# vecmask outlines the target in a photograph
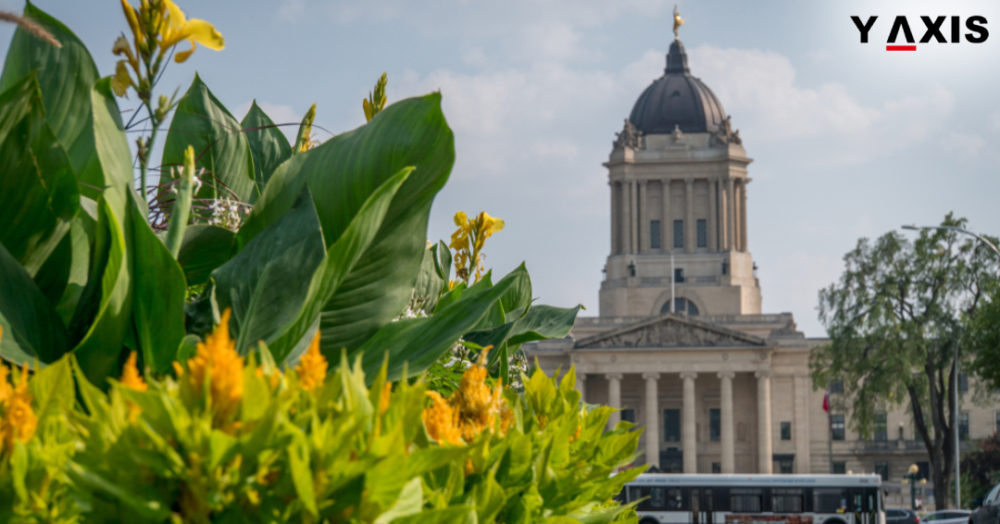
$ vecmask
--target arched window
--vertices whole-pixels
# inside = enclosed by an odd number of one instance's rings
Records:
[[[691,316],[699,316],[699,311],[696,305],[692,302],[682,297],[674,298],[674,314],[681,314]],[[669,300],[661,309],[661,313],[669,313]]]

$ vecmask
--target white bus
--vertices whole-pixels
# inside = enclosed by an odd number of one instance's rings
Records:
[[[679,474],[646,473],[627,484],[618,498],[623,502],[639,501],[636,507],[641,524],[885,524],[881,490],[881,478],[877,475],[835,475]]]

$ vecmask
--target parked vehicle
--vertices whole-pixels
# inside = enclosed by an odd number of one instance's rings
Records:
[[[954,509],[936,511],[923,516],[922,519],[923,524],[968,524],[970,516],[972,512],[970,510]]]
[[[987,497],[978,508],[973,511],[968,521],[969,524],[1000,524],[1000,484],[997,484],[989,493]]]
[[[886,524],[920,524],[921,519],[913,510],[906,508],[885,508]]]

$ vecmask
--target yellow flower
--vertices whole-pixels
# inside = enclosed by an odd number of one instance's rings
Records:
[[[179,52],[175,55],[175,62],[180,63],[186,61],[196,48],[196,44],[200,44],[210,49],[218,51],[224,49],[224,38],[209,22],[199,19],[187,20],[182,10],[171,0],[161,0],[166,9],[166,21],[160,24],[160,48],[166,50],[184,40],[189,41],[192,46],[190,50]]]
[[[129,4],[128,0],[121,0],[122,8],[130,28],[137,42],[144,42],[145,40],[144,35],[140,28],[138,20],[139,13]]]
[[[301,358],[296,368],[296,372],[303,387],[306,391],[311,391],[321,385],[325,379],[328,366],[328,363],[320,351],[320,331],[317,331],[309,347],[305,353]]]
[[[111,79],[111,88],[115,95],[122,97],[126,96],[128,88],[135,85],[127,68],[125,60],[119,60],[116,65],[115,73]]]
[[[125,364],[120,382],[125,387],[138,391],[146,391],[148,387],[137,367],[137,353],[132,351]]]
[[[446,400],[437,393],[432,391],[427,393],[433,400],[433,404],[424,410],[424,421],[429,435],[440,443],[449,442],[457,444],[470,442],[484,430],[492,430],[499,419],[500,433],[505,434],[513,420],[513,415],[502,396],[503,387],[501,381],[492,389],[485,384],[487,355],[491,347],[485,347],[482,352],[478,363],[466,370],[457,390]]]
[[[476,218],[470,220],[464,212],[458,211],[454,217],[454,222],[458,228],[452,233],[449,247],[455,251],[454,260],[455,271],[458,279],[468,282],[471,270],[475,268],[475,278],[477,282],[484,272],[483,260],[485,256],[482,251],[486,239],[502,229],[505,225],[504,220],[491,216],[483,210]]]
[[[26,365],[23,369],[16,386],[12,387],[7,383],[8,368],[0,362],[0,410],[4,414],[0,422],[0,451],[13,446],[15,439],[24,442],[28,441],[34,434],[37,424],[37,418],[31,406],[32,396],[28,388],[28,370]]]
[[[383,387],[383,389],[379,398],[378,414],[381,415],[385,414],[389,407],[390,403],[390,399],[392,387],[392,383],[387,380]]]
[[[187,373],[181,366],[174,364],[180,379],[186,374],[186,383],[192,392],[199,394],[204,390],[206,378],[210,381],[209,391],[212,408],[219,419],[224,420],[236,412],[243,394],[243,358],[236,353],[234,341],[230,338],[228,326],[231,310],[227,308],[213,332],[207,336],[204,341],[197,344],[196,354],[187,361]]]

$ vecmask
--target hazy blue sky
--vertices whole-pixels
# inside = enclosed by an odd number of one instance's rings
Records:
[[[224,52],[199,49],[186,64],[170,66],[162,90],[186,89],[196,71],[239,119],[255,97],[276,121],[297,122],[312,102],[319,106],[316,123],[336,134],[363,124],[361,101],[383,70],[389,73],[389,101],[441,89],[446,115],[456,134],[457,159],[450,181],[435,202],[428,238],[448,238],[453,212],[485,210],[506,220],[507,228],[488,241],[488,265],[504,273],[526,260],[540,302],[565,306],[584,303],[587,315],[597,315],[597,294],[610,242],[605,162],[615,135],[642,89],[662,73],[674,2],[646,0],[505,1],[501,2],[384,0],[376,2],[295,0],[178,2],[190,17],[209,19],[227,39]],[[904,223],[936,224],[950,210],[969,218],[971,230],[1000,234],[1000,103],[997,95],[1000,78],[1000,3],[988,1],[917,2],[752,2],[734,1],[680,2],[691,71],[717,93],[753,160],[748,196],[749,246],[759,266],[765,312],[791,311],[809,337],[825,334],[816,316],[817,291],[839,277],[843,255],[862,237],[875,237]],[[918,40],[923,32],[918,15],[986,15],[991,36],[984,44],[921,45],[916,52],[891,53],[883,50],[891,16],[908,14]],[[38,0],[38,5],[69,25],[90,47],[103,75],[113,72],[112,40],[126,27],[117,0]],[[880,15],[869,45],[861,45],[850,15]],[[12,28],[1,25],[0,53],[6,54]],[[20,11],[21,1],[0,0],[0,8]]]

